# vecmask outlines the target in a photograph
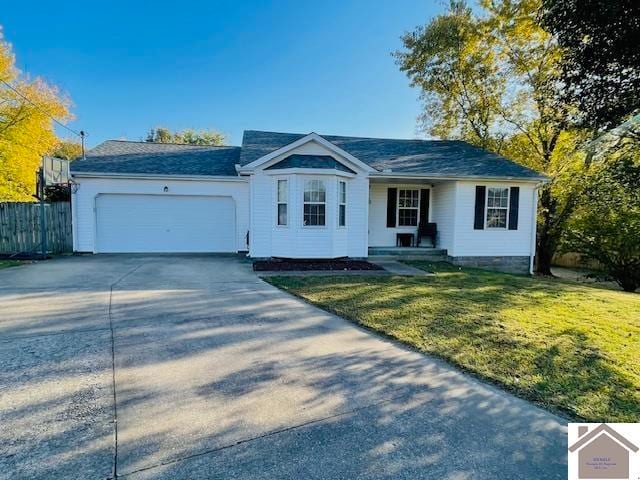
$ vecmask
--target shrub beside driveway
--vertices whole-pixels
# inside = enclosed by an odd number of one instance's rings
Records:
[[[438,273],[430,277],[271,277],[268,281],[325,309],[406,343],[422,351],[442,357],[464,369],[537,403],[589,421],[640,422],[640,295],[627,293],[570,282],[534,278],[468,269],[461,270],[446,264],[410,263],[414,266]]]

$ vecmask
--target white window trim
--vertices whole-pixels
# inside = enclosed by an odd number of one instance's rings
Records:
[[[290,208],[290,183],[288,178],[276,178],[275,185],[275,200],[276,198],[275,207],[275,223],[276,227],[281,228],[289,228]],[[287,205],[287,223],[283,225],[279,224],[279,213],[278,209],[281,204]],[[279,198],[279,193],[278,189],[280,181],[286,181],[286,189],[285,202],[281,202]]]
[[[398,186],[397,189],[396,212],[396,228],[405,229],[414,229],[418,227],[419,222],[420,218],[421,190],[420,188],[404,187]],[[400,207],[400,190],[411,191],[418,191],[418,207]],[[400,217],[399,213],[401,208],[406,209],[415,209],[417,212],[417,221],[416,225],[400,225]]]
[[[343,229],[347,228],[347,215],[348,193],[348,188],[346,180],[338,180],[337,185],[337,206],[336,225],[338,229]],[[340,225],[340,206],[344,206],[345,213],[344,217],[345,223],[344,225]],[[345,201],[341,203],[340,192],[340,185],[344,183],[345,193]]]
[[[485,198],[484,221],[484,225],[485,229],[490,230],[496,230],[501,231],[508,230],[510,209],[510,202],[511,188],[507,186],[499,185],[486,186]],[[506,221],[504,227],[488,226],[488,213],[489,207],[488,205],[489,191],[491,188],[496,189],[507,189],[507,207],[491,207],[495,209],[497,208],[506,210]]]
[[[327,183],[323,178],[302,177],[302,206],[301,225],[303,229],[326,229],[328,225],[328,215],[327,202],[328,196]],[[305,225],[304,220],[304,207],[306,204],[325,205],[325,221],[324,225]],[[316,180],[322,183],[324,187],[325,191],[325,202],[305,202],[304,195],[306,187],[305,183]]]

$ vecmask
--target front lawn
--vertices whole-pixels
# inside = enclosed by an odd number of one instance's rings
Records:
[[[16,266],[20,265],[21,263],[20,261],[12,260],[0,260],[0,269]]]
[[[469,269],[461,270],[446,264],[428,264],[424,262],[410,262],[413,266],[438,273],[432,277],[273,277],[266,280],[327,310],[402,341],[422,351],[437,355],[483,378],[490,380],[519,395],[553,409],[559,409],[575,417],[595,422],[640,422],[640,295],[551,279],[541,279]]]

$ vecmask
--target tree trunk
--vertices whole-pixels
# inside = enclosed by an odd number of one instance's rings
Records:
[[[552,276],[551,265],[555,250],[548,238],[548,233],[543,236],[539,236],[536,251],[536,273],[539,275]]]
[[[552,233],[551,218],[555,210],[555,203],[552,197],[549,186],[545,186],[542,190],[540,197],[541,221],[539,222],[536,246],[536,273],[540,275],[552,276],[551,268],[551,264],[555,251],[557,243]]]

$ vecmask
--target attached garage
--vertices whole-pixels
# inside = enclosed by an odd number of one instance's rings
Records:
[[[249,183],[247,177],[240,176],[236,170],[240,152],[240,147],[169,144],[109,140],[88,151],[85,158],[74,161],[71,170],[73,181],[72,200],[74,251],[97,253],[235,253],[248,251],[249,205]]]
[[[236,220],[234,200],[230,197],[183,195],[100,194],[96,196],[96,252],[102,253],[183,252],[236,252]]]

